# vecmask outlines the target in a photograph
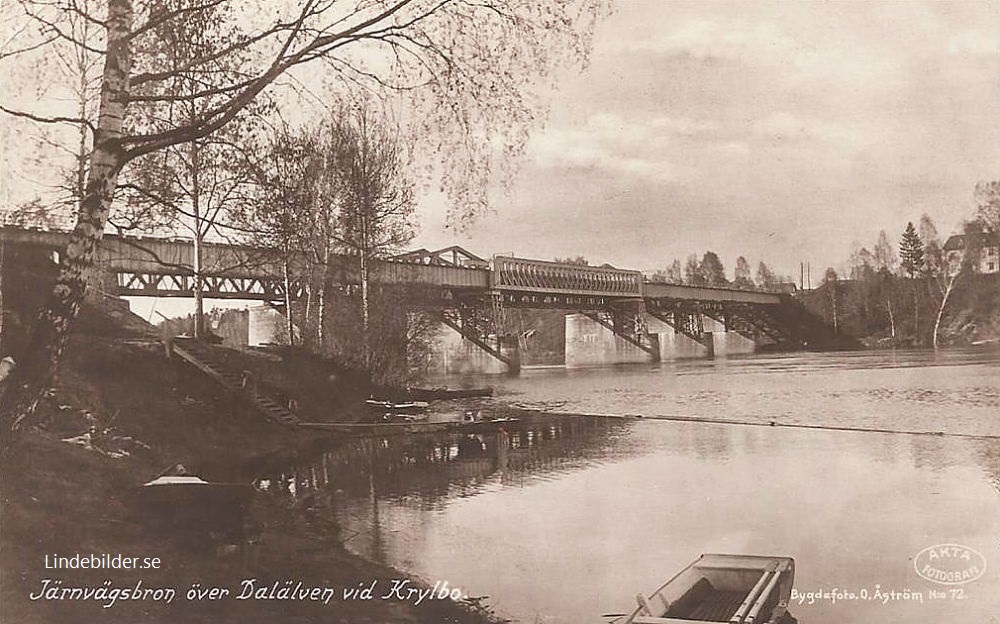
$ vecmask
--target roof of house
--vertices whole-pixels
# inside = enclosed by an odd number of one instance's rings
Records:
[[[942,248],[946,251],[962,250],[966,248],[966,239],[968,235],[964,234],[957,234],[949,237]],[[1000,245],[1000,234],[993,232],[985,232],[974,235],[978,237],[977,244],[978,247],[990,247]]]

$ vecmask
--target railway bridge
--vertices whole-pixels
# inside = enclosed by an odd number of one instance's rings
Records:
[[[436,310],[442,322],[466,341],[510,370],[519,369],[517,336],[507,321],[509,309],[544,308],[569,311],[566,328],[567,364],[587,364],[749,352],[761,347],[789,349],[822,346],[832,331],[786,294],[719,288],[698,287],[650,282],[639,271],[608,266],[586,266],[498,255],[487,261],[456,246],[435,252],[421,250],[374,262],[370,272],[373,283],[419,286],[412,305]],[[132,237],[109,234],[102,238],[95,261],[95,281],[104,292],[122,296],[192,297],[194,290],[194,248],[190,240]],[[205,298],[261,300],[275,305],[302,296],[305,288],[293,277],[306,260],[300,257],[282,258],[273,251],[246,246],[207,243],[202,246],[202,291]],[[40,249],[56,258],[68,243],[68,232],[2,227],[0,237],[5,249]],[[331,264],[331,281],[342,286],[359,283],[358,257],[336,256]]]

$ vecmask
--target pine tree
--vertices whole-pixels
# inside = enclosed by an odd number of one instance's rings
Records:
[[[903,234],[900,244],[900,258],[902,267],[911,278],[922,270],[924,265],[924,252],[923,243],[912,222],[908,222]]]

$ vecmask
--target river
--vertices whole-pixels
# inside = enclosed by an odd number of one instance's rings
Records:
[[[790,610],[802,624],[923,621],[1000,624],[1000,350],[965,350],[772,355],[574,370],[555,368],[526,369],[517,377],[449,379],[452,384],[492,383],[503,400],[568,412],[644,416],[640,419],[566,417],[525,419],[504,431],[477,435],[445,434],[350,442],[266,478],[272,490],[308,501],[310,510],[335,517],[347,546],[363,555],[402,568],[431,583],[441,581],[471,596],[486,596],[500,614],[522,622],[569,623],[608,621],[602,615],[630,610],[637,592],[647,592],[705,552],[787,555],[796,559],[795,590]],[[921,578],[914,558],[927,547],[954,543],[980,553],[987,564],[970,575],[981,577],[960,585],[944,585]],[[657,416],[744,421],[746,425],[654,420]]]

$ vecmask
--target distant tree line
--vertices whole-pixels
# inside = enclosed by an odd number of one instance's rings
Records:
[[[763,261],[758,262],[756,272],[752,271],[749,261],[743,256],[739,256],[736,260],[732,281],[727,278],[725,267],[718,255],[712,251],[705,251],[700,260],[696,254],[689,255],[683,265],[676,259],[666,268],[654,272],[648,279],[655,282],[683,285],[728,288],[747,290],[778,291],[782,289],[782,284],[795,282],[791,277],[779,276]]]
[[[996,245],[1000,210],[1000,182],[980,182],[975,188],[976,212],[962,224],[957,249],[947,249],[932,218],[926,214],[901,226],[898,247],[892,244],[885,230],[880,231],[872,249],[857,244],[846,262],[846,275],[841,275],[832,266],[826,269],[821,286],[810,298],[809,304],[837,329],[867,338],[870,342],[938,347],[943,341],[943,326],[950,315],[967,319],[965,332],[974,332],[976,328],[969,311],[977,307],[981,294],[971,280],[980,270],[980,257],[984,245]]]

